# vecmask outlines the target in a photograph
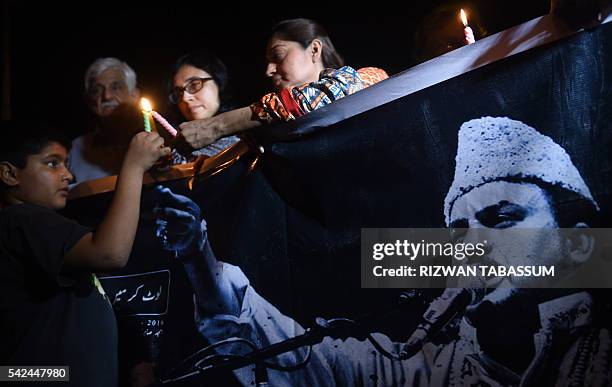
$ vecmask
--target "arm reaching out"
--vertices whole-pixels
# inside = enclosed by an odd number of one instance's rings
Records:
[[[217,115],[209,118],[191,121],[180,124],[180,135],[186,143],[194,149],[198,149],[211,144],[221,138],[240,132],[260,126],[260,122],[252,117],[251,109],[248,106],[223,113]]]
[[[200,209],[197,204],[187,197],[175,194],[168,188],[157,187],[158,205],[154,210],[158,217],[156,221],[156,234],[164,249],[175,252],[176,257],[182,262],[195,292],[197,304],[202,310],[212,314],[225,314],[239,316],[243,295],[235,293],[224,270],[224,263],[216,259],[208,240],[206,222],[201,216]]]
[[[195,149],[201,148],[214,142],[221,138],[263,125],[281,121],[289,121],[327,105],[337,100],[361,90],[387,78],[387,73],[382,69],[370,67],[357,70],[347,66],[337,69],[326,69],[321,72],[319,80],[296,87],[284,89],[278,93],[271,93],[264,96],[258,101],[246,107],[226,112],[210,118],[182,123],[180,127],[181,135],[186,143]]]
[[[135,236],[140,212],[140,198],[144,171],[148,169],[161,157],[170,154],[170,148],[163,146],[163,139],[156,133],[141,132],[134,136],[127,151],[118,178],[114,198],[108,211],[102,222],[94,232],[86,234],[65,254],[65,263],[71,266],[87,268],[97,271],[106,271],[122,267],[126,264],[130,254]]]

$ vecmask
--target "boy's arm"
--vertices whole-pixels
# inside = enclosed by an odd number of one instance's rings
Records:
[[[140,198],[142,186],[143,174],[148,169],[161,157],[170,153],[170,149],[163,146],[163,139],[156,133],[141,132],[134,137],[125,156],[121,170],[117,178],[115,194],[110,207],[102,222],[96,230],[83,236],[65,255],[65,264],[99,271],[111,270],[122,267],[127,263],[135,236],[140,212]]]

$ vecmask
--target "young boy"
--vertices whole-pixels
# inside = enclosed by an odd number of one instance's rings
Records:
[[[38,124],[10,122],[0,124],[0,159],[0,365],[16,366],[69,366],[69,377],[71,386],[117,386],[117,335],[115,318],[110,304],[92,272],[103,272],[123,267],[127,262],[135,236],[139,215],[139,205],[143,174],[159,158],[170,153],[170,149],[163,146],[163,139],[155,133],[142,132],[134,136],[124,159],[113,200],[107,214],[97,229],[92,231],[56,213],[66,205],[68,185],[73,178],[67,167],[68,143]]]

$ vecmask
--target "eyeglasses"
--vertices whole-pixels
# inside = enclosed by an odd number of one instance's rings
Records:
[[[213,77],[206,77],[204,78],[196,78],[192,79],[183,87],[174,87],[169,97],[170,102],[174,104],[178,104],[178,102],[182,99],[184,91],[193,95],[201,90],[204,86],[207,81],[213,80]]]

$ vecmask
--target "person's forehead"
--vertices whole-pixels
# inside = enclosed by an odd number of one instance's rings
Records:
[[[192,65],[183,65],[176,74],[174,78],[174,82],[175,86],[183,86],[184,83],[188,82],[193,79],[198,78],[203,78],[212,77],[209,73],[204,70],[199,68]]]
[[[93,83],[102,84],[109,84],[113,82],[120,82],[125,84],[126,82],[124,74],[120,69],[114,68],[108,68],[93,78]]]
[[[524,207],[533,208],[541,208],[548,205],[547,196],[546,192],[540,187],[532,183],[522,182],[493,181],[475,188],[460,197],[455,201],[451,214],[451,220],[469,217],[481,210],[498,204],[501,202],[507,202]]]
[[[270,51],[276,48],[290,48],[295,46],[299,46],[299,43],[295,42],[296,41],[285,40],[278,38],[272,37],[269,41],[267,47],[268,51]]]
[[[65,146],[60,143],[55,141],[52,141],[46,145],[41,151],[41,153],[58,154],[66,154],[67,150]]]
[[[66,148],[61,144],[55,141],[51,141],[41,149],[41,151],[35,154],[30,155],[30,157],[34,157],[43,158],[53,156],[58,156],[66,159],[68,152]]]

